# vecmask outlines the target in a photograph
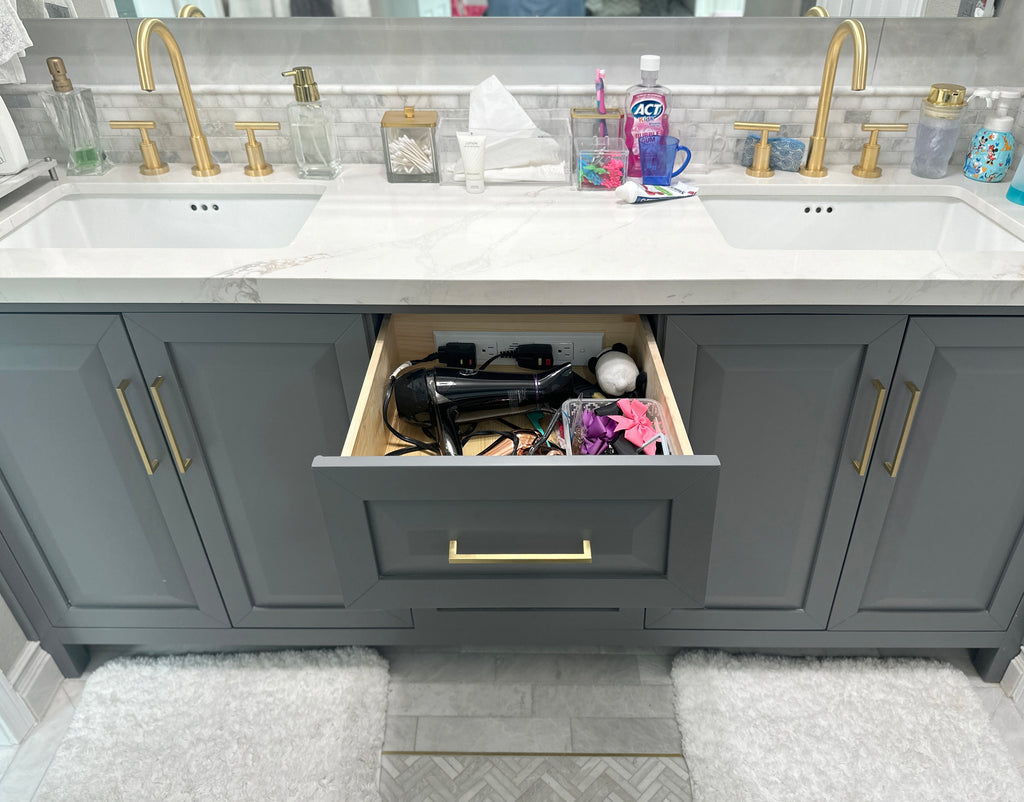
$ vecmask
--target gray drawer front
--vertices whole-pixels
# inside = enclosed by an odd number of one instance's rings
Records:
[[[433,608],[588,607],[698,606],[703,605],[719,471],[716,457],[683,456],[677,457],[514,458],[454,457],[447,458],[318,457],[312,466],[327,523],[340,547],[338,564],[346,603],[355,608],[429,607]],[[533,563],[449,565],[449,541],[456,538],[460,553],[579,554],[583,539],[591,542],[592,563]]]

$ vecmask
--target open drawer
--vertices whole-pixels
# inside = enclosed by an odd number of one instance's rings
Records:
[[[645,319],[634,315],[536,315],[396,314],[383,320],[342,455],[316,457],[313,469],[326,521],[339,535],[339,571],[347,604],[355,608],[485,608],[698,607],[703,605],[720,466],[715,456],[694,456],[651,331]],[[647,395],[662,404],[672,456],[383,456],[405,444],[391,436],[382,421],[383,397],[390,373],[404,361],[423,357],[434,351],[434,331],[603,332],[605,347],[621,341],[648,376]],[[422,432],[398,419],[392,402],[388,417],[395,427],[422,439]],[[575,370],[591,378],[584,365]]]

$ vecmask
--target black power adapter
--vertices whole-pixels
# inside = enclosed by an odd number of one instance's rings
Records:
[[[476,347],[474,343],[456,342],[449,342],[438,349],[438,359],[444,366],[466,369],[473,369],[477,367],[476,354]]]
[[[515,349],[514,358],[519,366],[525,368],[539,370],[552,367],[554,363],[552,346],[548,344],[521,344]]]

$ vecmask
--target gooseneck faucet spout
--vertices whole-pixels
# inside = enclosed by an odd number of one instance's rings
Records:
[[[203,177],[217,175],[221,169],[213,161],[205,135],[203,134],[185,65],[179,46],[164,22],[155,18],[147,18],[140,24],[135,41],[137,64],[141,89],[152,92],[155,88],[150,55],[150,41],[155,32],[163,42],[169,55],[190,134],[190,142],[196,163],[192,168],[193,175]]]
[[[813,177],[824,177],[828,172],[823,163],[827,140],[826,130],[831,104],[839,56],[844,41],[848,38],[852,38],[854,49],[853,55],[854,61],[851,88],[856,91],[865,89],[866,83],[868,54],[866,34],[862,24],[858,20],[846,19],[839,25],[832,38],[827,51],[813,132],[810,139],[806,164],[799,169],[802,175]]]

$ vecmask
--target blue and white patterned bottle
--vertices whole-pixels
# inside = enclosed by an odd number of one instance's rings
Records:
[[[997,183],[1004,179],[1013,157],[1015,142],[1012,130],[1014,120],[1008,113],[1009,101],[1021,98],[1021,93],[1016,91],[979,90],[973,95],[985,98],[989,107],[995,102],[996,108],[995,114],[987,118],[982,128],[976,132],[966,156],[963,171],[965,176],[973,180],[991,183]]]

